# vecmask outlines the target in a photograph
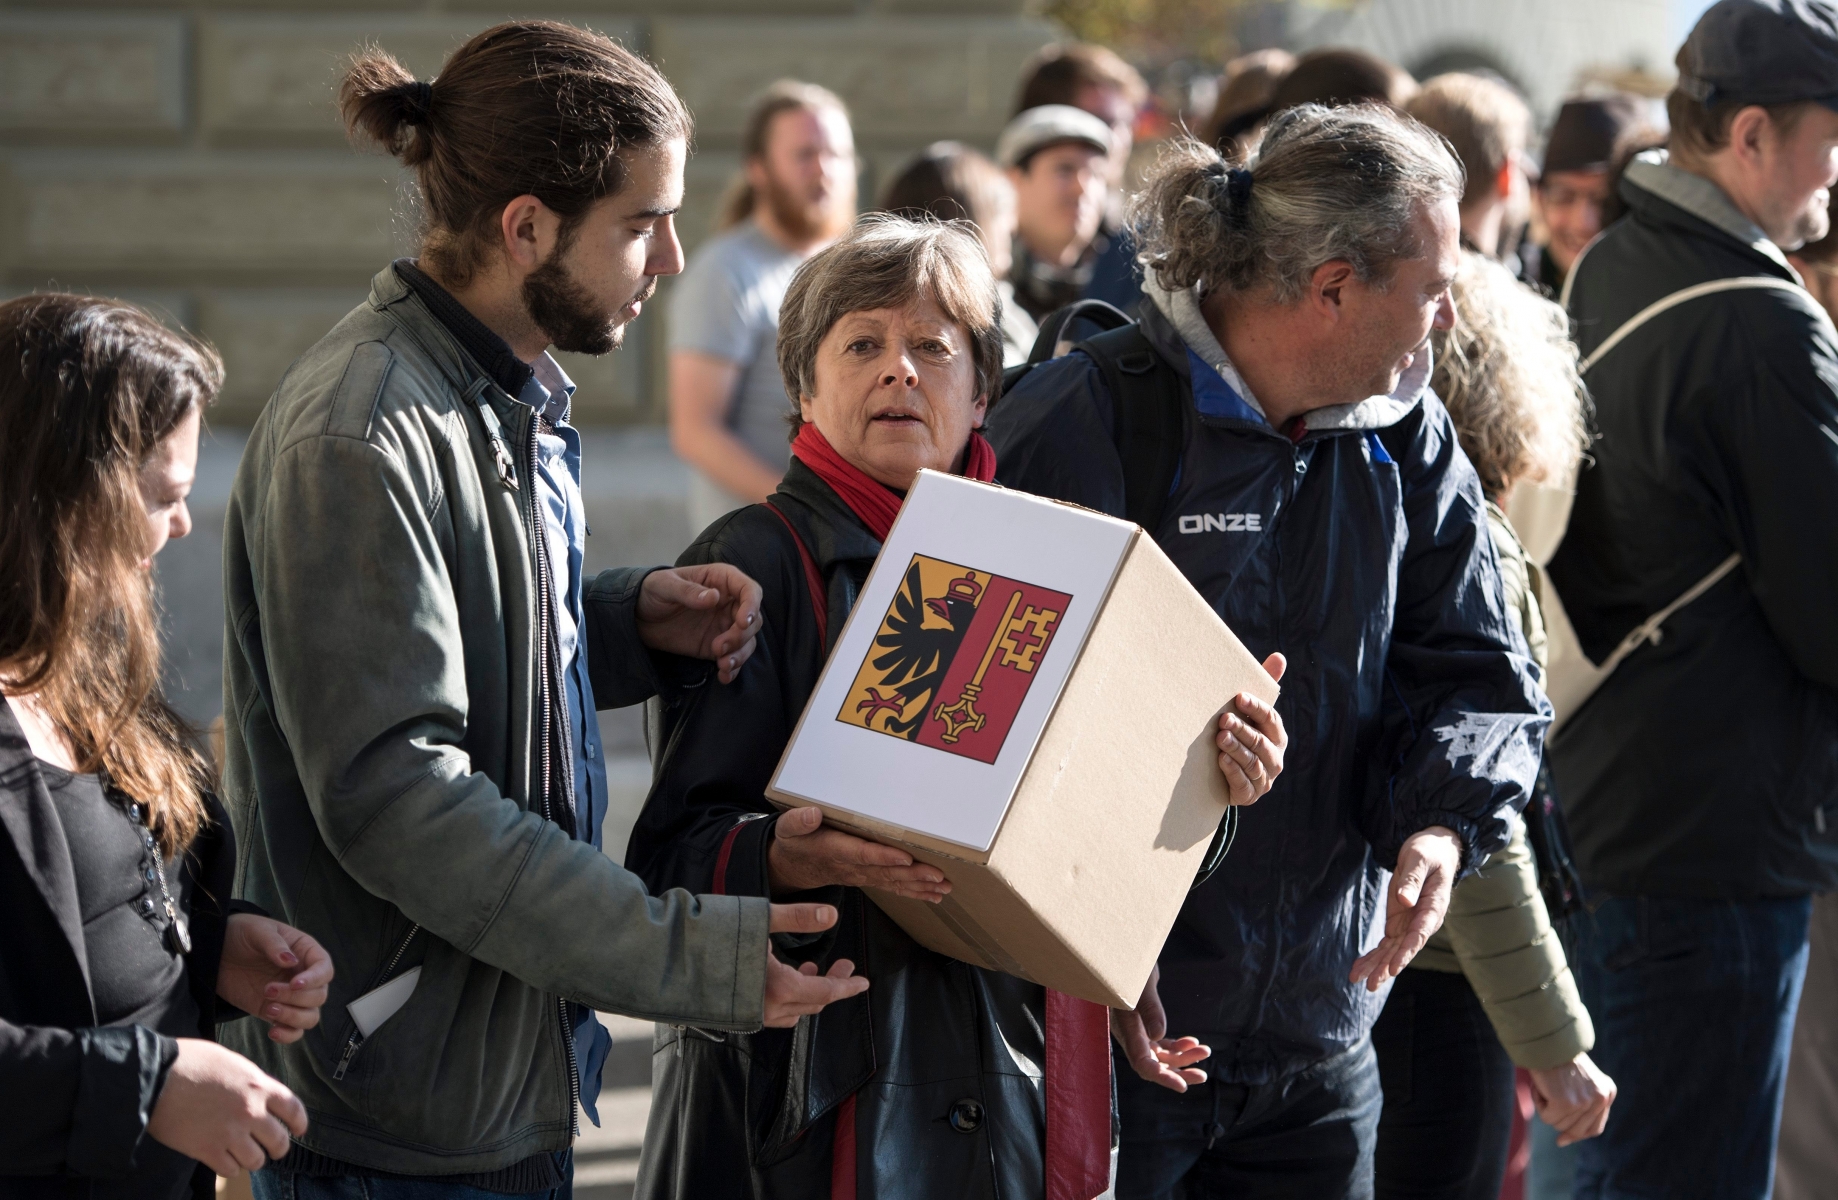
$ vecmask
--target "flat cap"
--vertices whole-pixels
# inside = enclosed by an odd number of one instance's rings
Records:
[[[996,143],[996,160],[1004,167],[1015,167],[1040,150],[1050,145],[1067,142],[1084,143],[1107,155],[1111,151],[1111,131],[1103,120],[1077,107],[1054,104],[1030,108],[1016,115],[1003,130]]]
[[[1774,104],[1815,101],[1838,110],[1838,10],[1825,0],[1720,0],[1703,14],[1677,55],[1678,89],[1705,105],[1733,101],[1744,104]]]

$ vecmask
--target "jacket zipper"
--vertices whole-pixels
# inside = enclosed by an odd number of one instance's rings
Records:
[[[357,1052],[366,1039],[354,1025],[333,1076],[334,1080],[342,1080]],[[394,972],[409,944],[422,927],[415,923],[393,953],[370,991],[386,982]]]
[[[544,819],[554,821],[551,799],[551,787],[555,765],[552,761],[556,715],[551,688],[553,674],[559,674],[551,612],[553,600],[552,568],[547,550],[546,533],[535,510],[534,486],[527,499],[526,532],[531,540],[535,560],[538,649],[538,710],[542,714],[539,727],[540,797]],[[566,998],[557,997],[557,1012],[568,1069],[570,1102],[567,1117],[572,1137],[579,1135],[578,1114],[580,1099],[579,1068]],[[525,477],[533,481],[537,478],[538,415],[532,410],[527,428]],[[563,763],[563,777],[571,781],[571,763]]]

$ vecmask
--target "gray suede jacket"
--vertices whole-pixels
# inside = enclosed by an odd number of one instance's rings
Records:
[[[294,1089],[311,1113],[305,1148],[346,1163],[398,1174],[488,1172],[571,1144],[576,1082],[562,1000],[677,1024],[748,1031],[761,1025],[768,916],[765,899],[668,892],[651,898],[639,880],[544,816],[539,739],[533,737],[538,657],[530,459],[535,414],[499,389],[389,267],[375,277],[370,297],[293,365],[257,422],[240,467],[226,518],[226,756],[223,793],[240,843],[236,892],[321,940],[337,968],[322,1024],[293,1046],[275,1045],[256,1022],[225,1040]],[[605,707],[636,703],[655,691],[655,667],[636,636],[636,602],[642,569],[604,572],[586,587],[586,639],[594,694]],[[356,998],[418,967],[421,973],[404,1007],[363,1037],[346,1008]]]

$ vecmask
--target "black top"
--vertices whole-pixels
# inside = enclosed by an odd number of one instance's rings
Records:
[[[9,703],[0,698],[0,910],[6,925],[0,940],[0,1196],[94,1200],[213,1195],[214,1175],[146,1136],[146,1124],[177,1053],[176,1037],[210,1038],[217,1019],[241,1015],[217,1002],[215,987],[231,892],[235,851],[227,817],[213,796],[205,796],[208,821],[182,859],[166,865],[175,904],[187,918],[193,949],[183,960],[164,947],[165,910],[128,802],[107,799],[97,779],[62,771],[35,758]],[[147,898],[154,900],[154,918],[141,911]]]
[[[89,972],[98,1026],[141,1025],[173,1037],[197,1036],[199,1013],[189,990],[185,959],[167,946],[167,924],[158,873],[163,868],[178,911],[187,911],[190,887],[176,861],[157,864],[144,839],[139,808],[110,797],[97,774],[74,774],[42,760],[38,764],[65,834],[76,882]]]

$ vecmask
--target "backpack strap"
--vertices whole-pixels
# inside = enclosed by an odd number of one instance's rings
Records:
[[[1053,359],[1055,349],[1063,333],[1074,321],[1083,320],[1099,326],[1107,332],[1134,324],[1132,318],[1106,301],[1088,298],[1075,301],[1048,314],[1039,325],[1036,339],[1027,360],[1029,366]]]
[[[1000,392],[990,400],[990,409],[1004,396],[1013,391],[1035,367],[1054,358],[1062,336],[1073,322],[1081,320],[1100,326],[1103,332],[1125,327],[1133,323],[1130,317],[1108,302],[1095,299],[1080,299],[1049,314],[1042,321],[1035,341],[1026,360],[1004,368]]]
[[[1102,371],[1114,402],[1114,439],[1124,471],[1126,517],[1153,535],[1159,527],[1179,469],[1184,439],[1184,413],[1187,397],[1179,372],[1165,361],[1134,322],[1079,343],[1076,348],[1090,356]]]
[[[798,550],[804,572],[821,643],[828,648],[828,622],[826,589],[814,559],[804,540],[782,510],[768,499],[765,505],[785,526]]]

